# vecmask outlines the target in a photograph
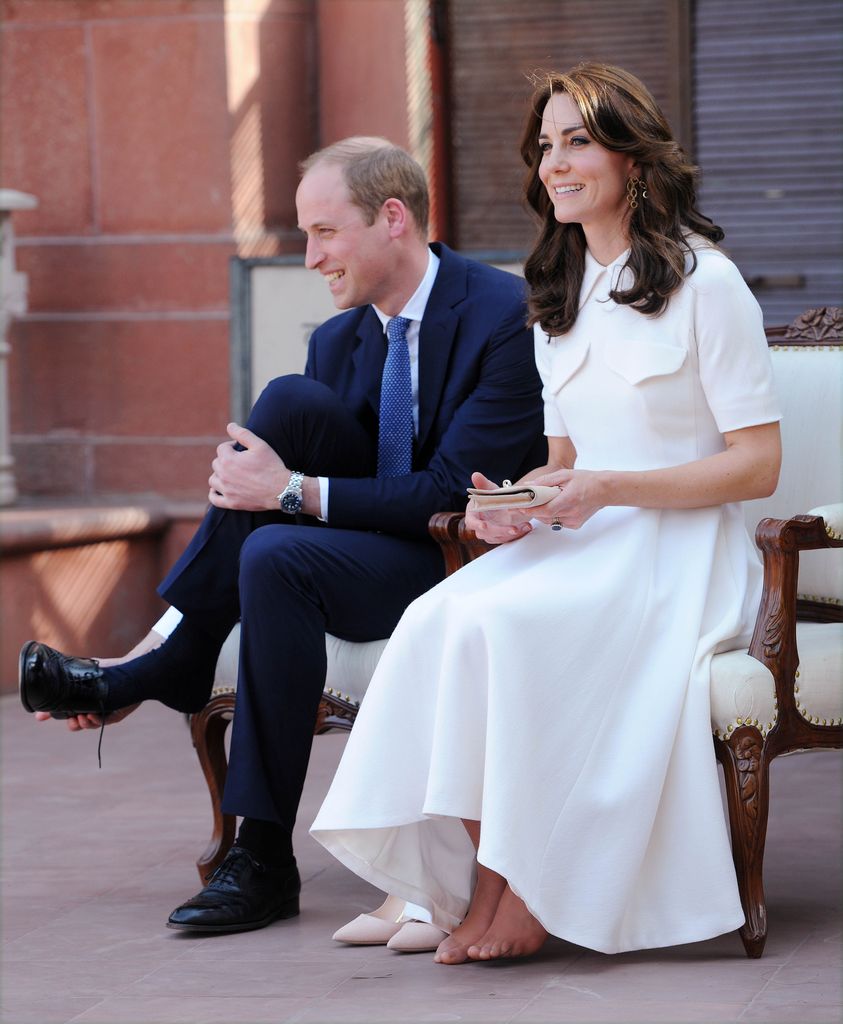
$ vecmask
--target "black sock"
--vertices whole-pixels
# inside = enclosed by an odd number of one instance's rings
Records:
[[[154,699],[177,711],[191,713],[200,711],[206,704],[212,688],[215,669],[219,653],[229,631],[205,628],[186,615],[161,646],[131,661],[103,669],[103,679],[108,685],[108,696],[105,703],[105,711],[113,711],[145,700]]]
[[[296,863],[293,852],[291,831],[281,824],[256,819],[244,818],[241,823],[235,844],[246,849],[268,867],[277,868]]]

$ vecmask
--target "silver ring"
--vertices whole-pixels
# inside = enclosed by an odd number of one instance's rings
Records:
[[[563,524],[561,522],[558,517],[555,517],[552,522],[551,526],[552,530],[557,531],[561,530],[563,528]]]

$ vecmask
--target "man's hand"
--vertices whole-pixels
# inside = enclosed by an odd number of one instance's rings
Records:
[[[478,538],[492,544],[500,544],[510,542],[532,531],[531,519],[533,510],[499,510],[480,512],[474,506],[473,500],[470,500],[466,512],[466,525],[475,532]],[[479,472],[474,472],[471,479],[474,487],[480,489],[490,489],[498,486]]]
[[[99,729],[102,725],[101,717],[92,713],[80,715],[66,719],[67,728],[71,731],[80,731],[90,729]],[[104,720],[107,725],[115,724],[125,718],[141,705],[135,704],[109,713]],[[39,721],[51,721],[51,716],[49,712],[35,712],[35,718]]]
[[[282,460],[269,445],[246,428],[230,422],[227,427],[227,432],[234,442],[243,446],[244,451],[237,451],[232,443],[223,443],[217,449],[217,455],[212,464],[212,473],[209,479],[209,502],[218,508],[251,511],[278,510],[277,495],[283,491],[289,481],[291,473]]]

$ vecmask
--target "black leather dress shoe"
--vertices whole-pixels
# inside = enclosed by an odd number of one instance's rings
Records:
[[[275,920],[296,917],[299,912],[300,877],[294,859],[281,868],[268,868],[243,847],[234,846],[210,878],[207,886],[195,896],[174,910],[168,920],[168,928],[219,933],[253,930],[264,927]]]
[[[102,678],[103,673],[96,660],[70,657],[42,643],[30,640],[22,648],[19,660],[19,689],[22,705],[28,712],[47,711],[55,718],[67,718],[86,713],[104,714],[104,701],[108,694],[108,686]]]

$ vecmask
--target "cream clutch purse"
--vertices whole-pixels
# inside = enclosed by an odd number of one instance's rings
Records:
[[[475,508],[479,511],[489,511],[501,509],[509,509],[526,508],[543,505],[559,495],[560,491],[557,486],[526,484],[513,485],[510,481],[504,481],[503,486],[492,489],[467,488],[467,493],[475,503]]]

